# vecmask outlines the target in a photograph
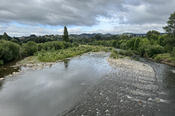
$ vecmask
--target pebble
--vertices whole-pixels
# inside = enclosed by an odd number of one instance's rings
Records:
[[[152,101],[152,98],[148,98],[148,101]]]
[[[173,73],[175,73],[175,70],[172,70]]]
[[[4,78],[0,78],[0,81],[4,80]]]
[[[108,113],[110,111],[108,109],[104,112]]]

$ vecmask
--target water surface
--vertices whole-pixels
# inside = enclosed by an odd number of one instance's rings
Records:
[[[1,82],[0,95],[0,114],[3,116],[55,116],[60,113],[69,108],[77,101],[79,97],[81,92],[82,92],[89,87],[96,83],[97,80],[106,75],[110,72],[111,68],[106,60],[106,59],[109,54],[101,54],[86,54],[80,57],[72,58],[71,60],[59,63],[57,63],[50,68],[48,67],[41,70],[35,70],[37,71],[30,70],[16,76],[7,78],[5,81]]]
[[[51,116],[68,115],[70,116],[75,115],[102,115],[117,116],[115,115],[134,116],[138,115],[141,116],[174,116],[175,112],[175,68],[162,64],[157,63],[147,60],[141,58],[140,60],[145,63],[151,66],[154,70],[156,76],[150,76],[147,74],[139,74],[127,69],[118,67],[112,68],[107,61],[109,53],[89,53],[81,56],[75,57],[69,60],[55,64],[50,67],[46,67],[40,70],[28,70],[18,74],[12,77],[7,77],[4,81],[0,81],[0,114],[3,116]],[[22,66],[17,69],[24,69]]]

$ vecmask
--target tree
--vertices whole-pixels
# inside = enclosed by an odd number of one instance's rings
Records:
[[[139,46],[140,40],[140,38],[136,38],[134,44],[134,50],[137,50]]]
[[[69,42],[69,38],[67,28],[68,27],[64,26],[64,31],[63,40],[67,42]]]
[[[173,37],[174,40],[175,38],[175,11],[174,13],[170,15],[169,20],[167,22],[167,26],[163,27],[165,31]]]
[[[101,40],[102,38],[100,34],[96,34],[94,37],[95,40]]]
[[[28,41],[28,42],[22,45],[22,51],[23,49],[22,54],[24,56],[29,56],[34,55],[34,53],[38,51],[38,46],[35,42],[31,41]]]
[[[16,43],[4,40],[1,40],[0,43],[0,64],[1,64],[14,60],[19,58],[20,56],[20,46],[17,44]]]
[[[13,39],[9,36],[8,35],[5,31],[1,38],[4,40],[10,40]]]
[[[147,37],[150,41],[153,40],[158,40],[160,33],[158,31],[154,30],[150,31],[148,31],[146,35]]]
[[[168,38],[166,38],[166,47],[165,45],[166,50],[170,52],[171,50],[172,52],[174,45],[175,47],[175,11],[174,13],[170,15],[169,20],[167,22],[167,26],[163,27],[164,29],[168,34]]]

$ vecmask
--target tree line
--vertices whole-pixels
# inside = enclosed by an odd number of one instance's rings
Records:
[[[165,59],[166,58],[170,60],[174,60],[175,62],[175,12],[171,14],[167,22],[167,24],[164,28],[166,32],[165,34],[162,34],[157,31],[153,30],[150,31],[146,33],[146,36],[140,37],[134,37],[123,34],[124,35],[115,35],[104,37],[98,34],[90,38],[71,38],[68,33],[67,27],[65,25],[63,35],[61,37],[57,35],[56,36],[52,35],[41,36],[37,37],[38,36],[32,35],[25,39],[21,39],[13,37],[8,36],[7,32],[0,36],[0,64],[3,64],[22,58],[36,54],[39,51],[46,51],[64,49],[69,47],[76,46],[79,44],[100,45],[109,47],[113,47],[127,50],[144,57],[153,58],[157,60]]]

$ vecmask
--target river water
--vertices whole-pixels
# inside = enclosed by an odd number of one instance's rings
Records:
[[[106,59],[108,58],[109,54],[107,53],[90,53],[70,59],[64,62],[56,63],[50,67],[46,67],[42,69],[38,70],[27,70],[11,77],[6,76],[5,80],[0,82],[0,115],[5,116],[51,116],[68,115],[72,116],[76,115],[105,116],[114,116],[118,115],[122,116],[152,116],[150,115],[159,116],[175,116],[175,68],[162,64],[158,64],[147,60],[141,59],[141,61],[146,63],[152,67],[155,72],[155,76],[143,81],[138,80],[138,76],[140,80],[141,79],[146,79],[140,75],[135,74],[124,69],[114,68],[110,66]]]

